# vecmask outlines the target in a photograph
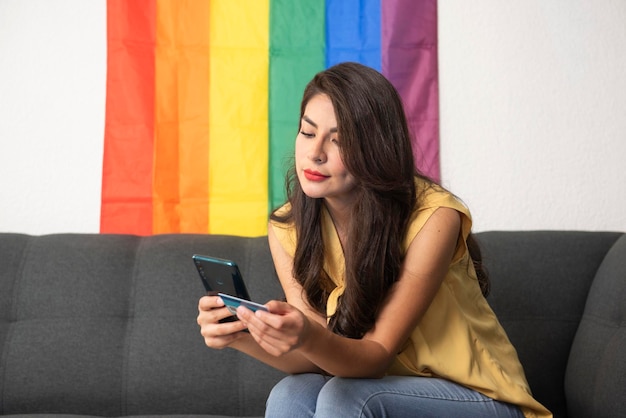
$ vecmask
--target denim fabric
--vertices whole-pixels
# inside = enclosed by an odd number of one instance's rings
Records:
[[[266,417],[271,418],[315,417],[320,418],[333,417],[367,417],[371,418],[426,417],[438,418],[445,417],[500,417],[523,418],[523,414],[516,406],[494,400],[472,390],[443,379],[402,376],[389,376],[382,379],[361,379],[331,378],[315,374],[303,374],[286,377],[274,387],[267,401]]]

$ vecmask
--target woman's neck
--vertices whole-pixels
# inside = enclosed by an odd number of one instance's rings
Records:
[[[331,201],[325,200],[325,204],[341,243],[344,249],[347,238],[351,215],[351,207],[346,205],[338,205]]]

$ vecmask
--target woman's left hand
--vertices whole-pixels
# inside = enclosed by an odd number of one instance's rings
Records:
[[[261,310],[254,312],[242,306],[237,309],[237,316],[247,327],[250,333],[257,343],[268,353],[274,356],[279,357],[296,349],[305,343],[310,331],[311,321],[298,309],[287,303],[273,300],[266,304],[270,312],[263,311]]]

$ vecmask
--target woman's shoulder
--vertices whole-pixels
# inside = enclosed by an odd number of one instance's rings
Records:
[[[472,220],[471,214],[468,208],[459,198],[439,184],[425,180],[426,179],[416,178],[417,201],[409,223],[405,241],[405,247],[409,245],[435,211],[440,208],[450,208],[455,210],[461,214],[462,222],[462,235],[465,237],[470,232]]]
[[[296,240],[296,233],[294,224],[291,222],[282,221],[281,219],[287,219],[288,216],[291,210],[291,203],[285,203],[284,205],[274,211],[272,216],[269,222],[268,229],[270,228],[277,240],[286,252],[292,256],[295,254]]]
[[[429,181],[416,177],[417,203],[415,210],[417,212],[440,207],[448,207],[457,208],[468,211],[464,203],[456,196],[451,192],[439,184],[434,182]]]
[[[274,210],[273,214],[279,217],[283,217],[287,215],[291,210],[291,203],[287,202],[281,206]],[[273,220],[272,220],[272,222],[278,223],[280,223]]]

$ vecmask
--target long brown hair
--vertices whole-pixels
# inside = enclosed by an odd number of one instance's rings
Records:
[[[328,327],[338,334],[353,338],[360,338],[373,326],[383,301],[392,285],[398,280],[404,256],[403,242],[411,215],[419,201],[420,191],[415,188],[415,176],[425,179],[427,184],[434,183],[415,168],[409,131],[400,96],[388,80],[377,71],[357,63],[341,63],[317,74],[305,88],[300,111],[301,118],[310,99],[319,94],[325,94],[330,98],[335,111],[340,139],[340,153],[345,166],[355,179],[357,196],[350,219],[355,220],[348,227],[345,254],[345,290],[339,301],[336,312],[330,319]],[[283,216],[272,213],[272,220],[284,223],[294,223],[297,236],[297,244],[294,259],[293,276],[303,287],[309,304],[321,313],[325,315],[326,301],[333,287],[324,270],[324,250],[320,219],[323,199],[310,198],[303,193],[293,165],[287,176],[287,194],[292,210]]]

